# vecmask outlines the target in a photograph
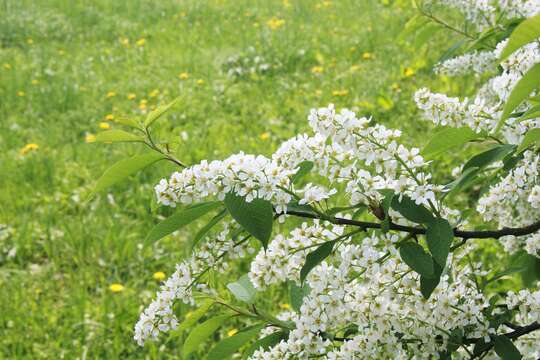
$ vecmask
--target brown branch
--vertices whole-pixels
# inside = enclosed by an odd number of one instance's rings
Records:
[[[497,230],[475,231],[469,231],[454,229],[454,236],[465,240],[468,239],[483,239],[492,238],[497,239],[506,236],[522,236],[534,233],[540,230],[540,221],[539,221],[527,226],[519,228],[504,228]],[[381,229],[381,223],[369,222],[335,217],[328,217],[322,218],[317,214],[291,210],[286,213],[288,214],[299,217],[325,220],[335,224],[357,226],[364,230],[371,229]],[[389,229],[404,232],[415,235],[426,233],[426,228],[406,226],[393,223],[389,223]]]
[[[526,326],[515,326],[515,330],[506,334],[502,335],[512,340],[528,334],[535,331],[540,329],[540,323],[535,322],[531,324]],[[492,349],[494,345],[493,340],[488,344],[487,344],[478,351],[474,353],[471,359],[477,358],[488,352]],[[482,339],[478,338],[474,339],[466,339],[465,344],[471,345],[476,343]]]

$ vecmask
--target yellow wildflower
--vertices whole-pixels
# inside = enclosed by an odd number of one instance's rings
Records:
[[[407,77],[413,76],[415,73],[414,69],[413,69],[409,67],[408,67],[404,69],[404,75]]]
[[[318,89],[315,91],[315,95],[319,97],[322,96],[322,90]]]
[[[127,96],[128,100],[134,100],[136,98],[136,94],[134,93],[129,93]]]
[[[141,47],[145,45],[146,41],[144,38],[139,38],[141,39],[137,40],[136,45]]]
[[[183,80],[185,80],[189,78],[189,74],[187,72],[183,72],[179,74],[179,78]]]
[[[400,89],[400,87],[398,83],[394,83],[391,85],[391,89],[395,91],[399,91]]]
[[[153,278],[158,281],[160,281],[164,280],[166,276],[164,272],[160,271],[153,273]]]
[[[108,91],[110,92],[107,92],[106,96],[107,98],[111,98],[116,96],[116,92],[112,91]]]
[[[234,328],[232,329],[227,332],[227,336],[231,337],[231,336],[235,335],[238,331],[238,329]]]
[[[4,69],[8,70],[12,68],[11,64],[7,63],[4,63],[3,65]]]
[[[279,307],[284,310],[288,310],[290,309],[290,305],[286,303],[282,303],[278,305],[280,306]]]
[[[139,109],[142,110],[146,110],[147,106],[147,101],[146,99],[142,99],[141,101],[140,99],[139,105]]]
[[[365,52],[362,54],[362,58],[365,60],[369,60],[373,58],[373,54],[369,52]]]
[[[115,118],[113,114],[109,114],[105,116],[105,120],[108,121],[113,121],[114,119]]]
[[[22,149],[21,147],[20,153],[21,155],[25,155],[31,151],[37,151],[35,150],[39,149],[39,145],[35,143],[27,143]]]
[[[23,97],[25,96],[25,92],[23,91],[19,91],[15,94],[19,97]]]
[[[202,85],[206,82],[202,79],[199,79],[196,81],[197,85]]]
[[[26,41],[28,45],[29,43],[29,45],[33,44],[33,39],[32,38],[28,38]]]
[[[342,89],[340,90],[334,90],[332,93],[333,96],[340,97],[348,95],[348,90]]]
[[[105,130],[110,129],[110,124],[106,122],[100,122],[99,124],[99,128]]]
[[[32,85],[38,85],[39,84],[39,80],[35,79],[32,79],[31,82]]]
[[[124,46],[128,46],[129,44],[129,39],[127,38],[120,38],[120,43]]]
[[[260,139],[262,140],[266,140],[270,138],[270,133],[268,132],[264,132],[260,134]]]
[[[149,93],[149,97],[153,98],[158,96],[160,92],[158,89],[155,89]]]
[[[59,49],[58,52],[59,55],[64,55],[65,53],[66,52],[62,49]]]
[[[92,143],[96,141],[96,137],[95,135],[91,133],[87,133],[85,136],[85,142],[88,143]]]
[[[283,0],[282,3],[283,1],[283,6],[287,8],[291,6],[290,1],[288,0]]]
[[[114,293],[122,292],[125,289],[123,285],[118,283],[114,283],[109,286],[110,291],[112,291]]]
[[[350,67],[350,71],[353,72],[355,72],[359,70],[360,69],[360,65],[353,65]]]
[[[321,66],[314,66],[311,68],[311,72],[315,74],[319,74],[323,72],[324,70],[325,69]]]
[[[275,30],[281,27],[285,24],[285,20],[273,17],[273,18],[267,21],[267,26],[273,30]]]

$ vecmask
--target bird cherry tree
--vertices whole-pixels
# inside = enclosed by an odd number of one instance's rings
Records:
[[[179,208],[150,231],[148,240],[157,240],[206,215],[211,220],[194,235],[192,253],[163,284],[134,327],[134,339],[142,346],[168,332],[188,332],[181,353],[188,359],[208,337],[233,318],[246,325],[237,334],[224,338],[204,354],[210,359],[222,359],[242,350],[244,358],[259,359],[475,358],[536,359],[540,356],[540,292],[537,284],[506,292],[489,290],[489,285],[514,272],[530,271],[524,264],[495,274],[479,258],[487,241],[500,241],[508,255],[527,252],[529,258],[540,258],[540,179],[539,175],[540,105],[540,0],[450,0],[415,2],[418,13],[404,28],[410,34],[441,28],[455,33],[459,40],[434,70],[451,77],[474,73],[482,84],[474,95],[463,99],[421,89],[413,97],[424,119],[445,127],[420,148],[402,145],[402,132],[333,105],[311,110],[308,119],[311,131],[286,140],[270,157],[239,153],[226,158],[186,165],[153,136],[152,127],[175,102],[151,112],[144,121],[123,121],[134,131],[110,130],[97,135],[97,142],[141,142],[152,151],[116,163],[98,180],[96,192],[160,160],[173,162],[179,169],[154,187],[159,205]],[[286,289],[292,309],[281,312],[264,310],[257,304],[271,288]],[[240,278],[215,284],[212,274],[224,276],[240,257],[249,261],[249,272]],[[463,163],[444,178],[454,180],[441,182],[440,155]],[[450,22],[436,15],[441,4],[463,13],[462,22]],[[486,150],[466,159],[459,151],[469,142],[481,143]],[[193,307],[190,317],[179,311],[181,303]]]

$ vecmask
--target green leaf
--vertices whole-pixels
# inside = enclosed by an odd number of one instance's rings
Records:
[[[256,294],[256,290],[254,287],[247,274],[244,274],[240,279],[235,282],[227,284],[227,287],[233,294],[238,300],[248,303],[248,304],[252,304],[255,298]]]
[[[297,312],[300,312],[300,309],[303,303],[303,298],[308,295],[311,289],[310,289],[309,285],[305,284],[302,286],[298,286],[294,281],[290,281],[290,300],[292,308]]]
[[[432,158],[451,149],[462,145],[472,140],[479,138],[481,136],[467,127],[463,127],[461,128],[447,128],[434,135],[422,151],[422,155],[427,158]]]
[[[497,354],[504,360],[521,360],[522,356],[519,351],[513,343],[508,337],[502,335],[496,337],[493,339],[494,343],[494,349]]]
[[[428,299],[439,284],[443,269],[440,265],[434,262],[434,275],[436,275],[431,278],[420,275],[420,289],[423,296],[426,300]]]
[[[127,132],[128,131],[113,129],[115,130],[108,130],[97,134],[95,142],[113,143],[116,142],[144,142],[144,138],[140,136]]]
[[[523,46],[535,40],[540,37],[540,14],[535,16],[527,19],[520,23],[512,33],[505,48],[501,54],[500,60],[502,61],[512,54],[514,52]]]
[[[232,336],[224,339],[219,342],[216,346],[211,349],[207,356],[207,360],[222,360],[230,357],[239,349],[251,339],[259,334],[261,330],[266,325],[262,324],[263,325],[255,325]]]
[[[515,145],[504,144],[506,145],[498,145],[486,151],[481,153],[474,156],[468,161],[465,164],[462,171],[464,174],[466,170],[472,168],[477,168],[481,169],[485,167],[494,162],[501,160],[510,153],[515,150]]]
[[[257,198],[248,203],[244,198],[232,193],[228,193],[225,198],[224,202],[227,209],[236,222],[242,226],[242,228],[259,240],[260,240],[264,247],[266,248],[272,232],[273,220],[273,209],[271,203],[268,201]]]
[[[135,120],[130,118],[126,118],[120,117],[115,120],[115,122],[120,124],[123,125],[135,128],[141,130],[141,125]]]
[[[322,244],[318,248],[307,255],[305,263],[301,269],[300,276],[301,283],[304,283],[305,280],[310,271],[319,264],[331,254],[334,246],[335,240],[329,241]]]
[[[407,22],[404,26],[403,30],[398,36],[398,40],[401,41],[405,40],[408,36],[414,33],[424,26],[425,25],[429,23],[429,19],[426,17],[419,14],[417,14],[412,17]]]
[[[537,106],[534,106],[528,110],[523,114],[519,117],[518,121],[521,122],[527,120],[536,118],[540,117],[540,105],[535,105]]]
[[[435,23],[429,23],[421,30],[417,33],[414,42],[414,46],[417,50],[419,48],[427,42],[430,38],[434,36],[436,32],[442,29],[442,28],[439,24]]]
[[[519,146],[516,152],[520,152],[524,150],[528,147],[533,144],[536,144],[540,142],[540,128],[535,128],[528,131],[527,132],[522,142]]]
[[[199,345],[212,335],[225,321],[231,317],[230,315],[221,315],[212,318],[200,324],[191,331],[188,336],[183,346],[182,353],[182,357],[186,358],[193,352],[197,349]]]
[[[184,320],[178,327],[175,332],[181,332],[195,325],[198,321],[201,318],[205,315],[214,303],[214,300],[206,300],[195,310],[191,314],[191,315]]]
[[[427,223],[431,222],[434,218],[430,211],[421,205],[417,205],[414,201],[407,196],[403,195],[400,201],[398,196],[394,196],[391,205],[393,209],[397,211],[403,216],[407,219],[413,222],[421,224]]]
[[[273,346],[277,344],[282,340],[286,340],[288,337],[288,331],[279,331],[271,334],[258,340],[254,343],[248,348],[243,355],[242,359],[245,360],[252,356],[254,352],[260,349],[266,350]]]
[[[216,215],[202,228],[198,231],[194,238],[192,242],[192,248],[194,248],[203,237],[220,221],[225,217],[227,213],[226,209],[223,209]]]
[[[202,203],[182,209],[177,210],[175,213],[163,221],[154,226],[146,237],[145,241],[154,242],[172,233],[196,220],[210,211],[220,206],[220,202],[214,201],[216,202],[210,202]]]
[[[179,97],[174,100],[166,105],[160,106],[148,114],[148,115],[144,123],[144,127],[148,128],[157,120],[164,114],[172,108],[178,102],[180,98]]]
[[[434,270],[434,263],[432,257],[425,251],[423,247],[418,244],[414,242],[408,242],[401,244],[399,248],[400,254],[403,261],[416,272],[423,276],[427,278],[434,278],[435,275]]]
[[[429,249],[435,261],[444,268],[449,252],[451,243],[453,239],[453,230],[448,221],[442,218],[436,218],[435,220],[427,224],[426,235],[426,241]]]
[[[527,99],[532,92],[540,87],[540,62],[531,68],[517,83],[512,90],[511,94],[510,94],[504,107],[502,116],[497,125],[496,131],[500,130],[512,113],[523,101]]]
[[[311,161],[303,161],[298,165],[299,169],[296,173],[292,178],[291,180],[293,184],[296,184],[312,170],[315,164]]]
[[[473,183],[476,178],[478,174],[480,169],[475,167],[472,167],[467,169],[461,174],[459,178],[448,184],[444,188],[445,192],[442,196],[442,198],[449,197],[454,194],[464,189]]]
[[[113,165],[108,169],[104,173],[98,180],[91,196],[100,191],[121,181],[127,177],[143,169],[156,162],[165,158],[165,155],[153,152],[143,155],[139,155],[126,159],[121,160]]]

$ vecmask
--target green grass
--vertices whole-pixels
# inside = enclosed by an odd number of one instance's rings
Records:
[[[414,90],[433,81],[430,67],[443,48],[427,46],[414,53],[395,40],[412,11],[405,1],[290,1],[289,7],[283,1],[151,1],[147,0],[78,2],[65,0],[0,1],[0,222],[14,231],[0,236],[0,358],[178,358],[182,344],[178,338],[140,348],[132,341],[132,328],[142,307],[148,304],[159,284],[151,275],[158,270],[170,274],[175,264],[187,254],[185,242],[193,236],[193,227],[151,245],[142,241],[159,214],[167,213],[152,206],[154,184],[173,170],[169,165],[156,166],[142,174],[91,201],[82,201],[96,179],[113,161],[142,150],[135,145],[105,146],[85,143],[85,136],[97,133],[108,115],[140,118],[149,109],[181,95],[181,101],[158,131],[177,142],[177,157],[190,164],[205,158],[221,158],[238,151],[269,154],[281,141],[307,128],[306,116],[310,108],[335,103],[337,107],[346,106],[389,126],[398,126],[413,139],[425,140],[424,125],[417,119],[411,97]],[[226,76],[221,66],[229,56],[249,53],[248,47],[271,63],[281,65],[268,73],[236,79]],[[114,283],[124,284],[125,291],[113,294],[108,287]],[[22,156],[21,149],[29,142],[40,147]],[[267,22],[272,19],[284,20],[281,26],[273,30]],[[141,100],[147,100],[146,110],[141,110]],[[188,73],[188,79],[179,78],[180,73]],[[113,121],[108,122],[113,129],[119,126]]]

